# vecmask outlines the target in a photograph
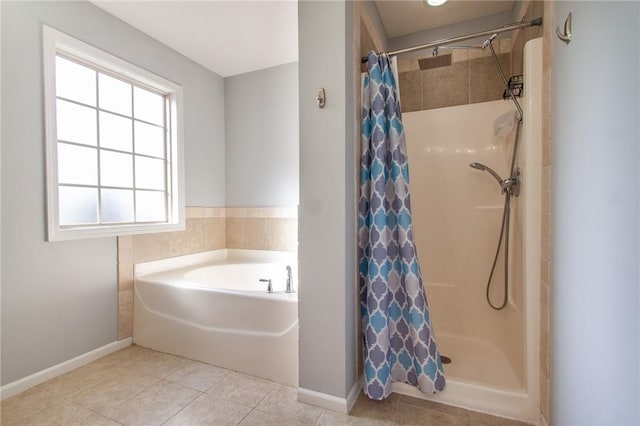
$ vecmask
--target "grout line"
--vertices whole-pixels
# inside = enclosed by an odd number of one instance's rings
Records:
[[[320,413],[316,419],[313,424],[315,425],[319,423],[321,417],[325,414],[326,410],[322,408]]]
[[[252,414],[255,409],[255,407],[253,408],[251,408],[251,410],[237,423],[236,424],[237,426],[239,425]]]
[[[471,58],[470,60],[468,56],[469,54],[469,49],[467,49],[467,56],[468,76],[468,104],[471,104]]]
[[[393,404],[393,410],[392,423],[397,424],[397,419],[399,411],[400,401],[401,400],[400,395]]]
[[[180,413],[193,403],[203,395],[206,394],[198,390],[199,394],[196,397],[186,404],[163,422],[160,424],[163,425],[169,422],[169,421]],[[188,387],[187,387],[189,389],[193,389]],[[174,382],[170,382],[168,383],[172,383]]]
[[[116,423],[120,425],[122,425],[122,423],[93,409],[86,407],[83,406],[79,404],[75,404],[85,409],[90,411],[95,414],[103,418],[107,419]]]
[[[423,110],[425,106],[424,105],[425,101],[424,96],[424,82],[425,72],[421,70],[418,67],[418,69],[420,73],[420,104],[421,110]]]
[[[277,385],[275,388],[270,391],[258,402],[254,408],[255,409],[257,409],[260,405],[263,402],[273,393],[275,393],[277,389]],[[261,411],[260,409],[259,411]]]

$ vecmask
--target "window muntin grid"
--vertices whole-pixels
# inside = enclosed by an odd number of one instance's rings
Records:
[[[168,96],[149,89],[58,53],[56,57],[56,88],[58,183],[60,213],[59,222],[61,227],[138,224],[167,222],[169,215],[170,161]]]

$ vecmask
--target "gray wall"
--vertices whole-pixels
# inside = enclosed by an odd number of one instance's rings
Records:
[[[290,63],[240,75],[225,78],[226,181],[226,206],[294,206],[298,204],[299,143],[298,108],[298,63]]]
[[[300,387],[306,389],[344,398],[355,381],[355,301],[354,218],[353,214],[355,163],[353,156],[353,104],[353,73],[344,71],[355,67],[355,60],[351,51],[353,26],[350,21],[353,5],[340,1],[305,1],[299,3],[299,11],[300,159],[299,273],[300,286],[299,301],[300,332]],[[327,100],[324,109],[317,108],[314,100],[318,87],[325,87]]]
[[[586,1],[556,2],[552,28],[563,27],[567,13],[573,12],[573,39],[568,46],[553,35],[553,100],[554,118],[553,141],[553,217],[552,338],[551,425],[636,425],[640,423],[638,408],[640,363],[639,339],[640,281],[638,266],[640,233],[639,229],[640,175],[640,83],[640,4],[636,2]],[[619,90],[623,81],[624,89],[622,97]]]
[[[224,80],[87,2],[2,2],[1,6],[2,42],[2,234],[2,295],[1,332],[2,384],[6,384],[114,341],[117,334],[117,277],[116,238],[107,238],[49,243],[45,242],[45,200],[43,90],[41,47],[41,24],[46,24],[184,86],[186,190],[187,205],[224,206]]]

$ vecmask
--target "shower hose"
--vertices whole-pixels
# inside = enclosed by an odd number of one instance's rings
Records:
[[[509,282],[508,278],[509,272],[509,246],[510,224],[510,203],[512,192],[511,186],[510,188],[503,189],[505,197],[500,234],[495,255],[487,283],[486,288],[486,298],[490,307],[495,310],[502,310],[506,305],[508,301],[508,290]],[[509,176],[512,180],[514,176],[515,164],[519,139],[519,132],[523,117],[522,110],[507,81],[492,44],[493,38],[489,38],[488,43],[492,57],[502,80],[510,96],[517,108],[520,114],[520,118],[516,124],[516,128],[513,152]],[[504,286],[503,299],[501,305],[494,305],[491,300],[490,293],[491,285],[501,248],[503,240],[505,245],[504,256]]]
[[[502,310],[506,305],[508,301],[508,277],[509,247],[510,201],[511,195],[508,189],[505,193],[505,197],[500,235],[495,255],[487,283],[486,288],[486,299],[491,308],[495,310]],[[491,284],[499,256],[503,240],[504,236],[505,251],[504,260],[504,294],[502,303],[498,306],[493,304],[490,295]]]
[[[487,283],[486,288],[486,299],[491,308],[495,310],[502,310],[506,305],[508,301],[509,271],[509,257],[510,213],[511,212],[510,205],[512,193],[511,187],[504,189],[504,203],[501,227],[500,233],[495,255]],[[491,301],[490,294],[491,284],[496,267],[503,241],[505,246],[504,255],[504,290],[502,304],[496,305]],[[516,126],[515,138],[510,171],[510,175],[513,179],[519,138],[519,134],[521,125],[521,121],[517,121]]]

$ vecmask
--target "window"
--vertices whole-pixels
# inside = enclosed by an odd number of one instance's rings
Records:
[[[184,205],[182,193],[181,114],[182,88],[175,84],[48,27],[43,26],[44,56],[48,215],[48,236],[50,241],[101,236],[108,236],[184,229]]]

